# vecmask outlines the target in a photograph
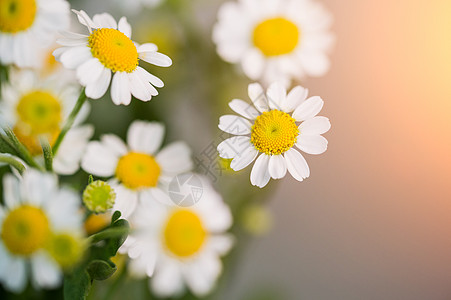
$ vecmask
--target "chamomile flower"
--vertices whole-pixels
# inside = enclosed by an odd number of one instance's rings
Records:
[[[130,221],[134,229],[119,251],[123,253],[127,253],[130,259],[129,270],[133,276],[151,276],[149,283],[152,291],[160,297],[178,296],[187,286],[196,296],[202,296],[210,292],[222,270],[222,266],[220,258],[228,252],[233,244],[233,238],[226,232],[232,224],[232,217],[229,207],[223,202],[221,197],[212,187],[207,178],[202,178],[202,196],[195,205],[188,207],[165,205],[156,201],[142,202]]]
[[[175,142],[158,151],[162,143],[164,135],[164,126],[156,122],[135,121],[130,126],[127,133],[127,145],[118,137],[111,134],[103,135],[99,141],[94,141],[89,143],[85,154],[82,160],[82,168],[87,172],[94,175],[108,178],[113,177],[110,183],[116,194],[113,210],[119,210],[126,219],[132,214],[139,202],[147,202],[155,199],[166,203],[171,201],[165,190],[172,178],[178,174],[189,171],[192,167],[191,152],[188,146],[182,142]]]
[[[63,270],[77,263],[83,253],[83,245],[80,240],[82,235],[82,216],[79,212],[80,197],[73,191],[58,187],[57,178],[50,174],[46,174],[30,169],[24,173],[22,180],[10,174],[5,175],[3,182],[4,201],[5,205],[0,207],[0,281],[5,288],[13,292],[21,292],[25,288],[30,272],[31,282],[35,288],[54,288],[61,284]]]
[[[84,11],[74,11],[78,17],[80,23],[86,26],[89,31],[89,35],[68,32],[64,33],[64,37],[56,41],[63,46],[55,50],[54,55],[66,68],[76,69],[76,75],[81,85],[86,87],[86,95],[93,99],[98,99],[105,94],[111,82],[111,98],[114,103],[128,105],[131,101],[131,95],[143,101],[148,101],[159,93],[154,87],[163,87],[163,82],[158,78],[139,66],[139,59],[158,66],[167,67],[172,64],[171,59],[165,55],[157,52],[157,46],[150,43],[139,45],[131,40],[132,27],[123,16],[117,24],[112,16],[106,13],[95,15],[92,20]]]
[[[300,86],[296,86],[288,93],[281,83],[272,83],[266,93],[258,83],[249,85],[248,94],[254,105],[250,105],[243,100],[235,99],[229,103],[230,108],[242,116],[226,115],[220,118],[219,128],[224,132],[236,135],[224,141],[218,145],[219,156],[228,159],[233,159],[230,166],[233,170],[238,171],[246,167],[256,159],[250,175],[251,184],[262,188],[269,182],[270,178],[277,179],[283,178],[287,171],[298,181],[302,181],[310,175],[310,170],[303,156],[294,146],[309,154],[320,154],[326,151],[328,142],[322,135],[330,129],[330,123],[327,117],[317,116],[323,106],[323,100],[317,96],[307,98],[308,90]]]
[[[334,38],[329,31],[332,19],[330,15],[321,4],[313,0],[239,0],[235,2],[227,2],[222,5],[218,14],[218,23],[214,26],[213,39],[216,44],[219,55],[226,61],[232,63],[240,63],[245,74],[252,80],[260,80],[266,84],[278,80],[288,84],[293,78],[298,80],[308,76],[322,76],[330,69],[330,63],[327,55],[333,43]]]
[[[10,75],[10,82],[2,87],[2,100],[0,104],[0,123],[10,126],[18,138],[26,147],[32,155],[37,156],[43,154],[39,139],[42,136],[46,137],[51,145],[55,142],[65,121],[76,103],[79,93],[79,87],[54,77],[45,79],[40,78],[35,72],[28,70],[19,71],[13,70]],[[54,159],[53,166],[56,173],[66,175],[75,173],[79,168],[81,157],[87,144],[93,133],[93,127],[89,125],[80,126],[80,123],[85,120],[89,112],[89,105],[85,104],[75,122],[75,126],[68,132],[60,147]]]
[[[39,63],[37,54],[40,48],[44,47],[50,44],[56,35],[57,30],[64,30],[68,28],[69,24],[69,5],[67,1],[63,0],[0,0],[0,63],[4,65],[14,64],[20,67],[34,67]]]

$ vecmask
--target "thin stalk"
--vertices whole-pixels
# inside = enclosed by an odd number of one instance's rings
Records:
[[[7,154],[0,154],[0,161],[1,163],[5,163],[13,167],[18,170],[21,174],[25,171],[25,166],[17,160],[12,156]]]
[[[71,128],[76,118],[87,98],[86,94],[85,93],[85,88],[83,88],[74,107],[69,116],[61,131],[56,140],[53,146],[53,156],[56,156],[56,154],[64,138],[67,133]]]
[[[53,171],[53,156],[52,149],[48,141],[45,137],[41,137],[40,140],[41,145],[43,152],[44,159],[45,165],[46,170],[50,172]]]
[[[33,157],[26,147],[19,141],[17,137],[14,133],[12,129],[8,127],[3,128],[3,129],[8,138],[8,142],[14,149],[18,154],[21,159],[22,159],[30,166],[40,170],[43,170],[43,168],[37,164]],[[5,138],[2,139],[6,140]]]

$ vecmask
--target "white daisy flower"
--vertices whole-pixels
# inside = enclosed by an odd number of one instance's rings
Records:
[[[282,81],[287,85],[292,79],[301,79],[306,76],[322,76],[330,69],[330,63],[327,55],[334,41],[334,37],[329,31],[332,22],[332,18],[322,5],[313,0],[239,0],[235,2],[227,2],[222,5],[218,14],[218,22],[213,29],[213,40],[216,44],[219,55],[226,61],[232,63],[240,63],[245,74],[252,80],[260,80],[267,84],[277,80]]]
[[[326,151],[328,142],[322,135],[328,131],[331,126],[328,118],[316,115],[321,111],[324,102],[320,97],[316,96],[307,99],[308,90],[298,85],[288,93],[281,83],[272,83],[265,94],[259,83],[249,84],[248,94],[254,106],[249,105],[244,100],[234,99],[229,104],[230,108],[242,116],[226,115],[220,118],[219,127],[223,132],[238,135],[225,140],[218,145],[219,156],[226,159],[232,159],[230,166],[233,170],[238,171],[246,167],[256,159],[250,177],[251,183],[259,187],[263,187],[269,182],[270,178],[277,179],[283,178],[288,170],[296,180],[301,181],[310,176],[310,170],[304,158],[294,146],[309,154],[320,154]]]
[[[172,178],[178,174],[192,170],[191,150],[184,142],[175,142],[168,145],[159,151],[164,137],[164,126],[156,122],[134,121],[129,127],[127,135],[127,145],[118,137],[111,134],[103,135],[99,141],[94,141],[89,143],[85,154],[82,160],[82,168],[87,172],[97,176],[106,177],[115,177],[109,182],[116,193],[116,198],[113,210],[119,210],[126,219],[131,215],[139,202],[146,202],[155,199],[166,203],[170,202],[169,196],[164,191]]]
[[[140,204],[130,221],[134,229],[120,249],[120,253],[127,253],[130,259],[129,270],[132,275],[153,277],[149,281],[151,290],[160,297],[176,296],[182,293],[186,285],[197,296],[203,296],[212,290],[222,270],[221,257],[229,251],[233,244],[233,238],[226,232],[232,224],[232,217],[229,207],[223,202],[221,197],[213,188],[207,178],[202,178],[202,195],[199,201],[193,206],[183,208],[176,206],[165,205],[156,201],[151,201]]]
[[[64,30],[68,28],[69,24],[69,5],[67,1],[63,0],[0,0],[0,63],[4,65],[14,64],[20,67],[34,67],[39,63],[38,48],[48,46],[54,39],[58,30]]]
[[[89,35],[66,32],[63,38],[56,40],[62,47],[55,50],[54,55],[66,68],[76,69],[76,75],[81,85],[86,87],[86,94],[89,98],[98,99],[105,94],[111,82],[111,99],[117,105],[121,104],[128,105],[131,101],[131,95],[143,101],[148,101],[159,93],[154,87],[164,87],[163,82],[158,78],[139,66],[139,59],[151,64],[168,68],[172,63],[171,59],[165,55],[157,52],[157,46],[150,43],[139,45],[131,40],[131,26],[123,16],[117,24],[112,16],[106,13],[95,15],[92,20],[84,11],[74,11],[78,17],[80,23],[86,26],[89,31]]]
[[[21,181],[16,177],[10,174],[5,175],[3,180],[4,206],[0,206],[0,281],[6,289],[17,293],[23,291],[27,283],[28,273],[31,273],[31,282],[35,288],[54,288],[61,284],[63,269],[79,261],[82,251],[82,246],[79,239],[82,233],[82,216],[79,209],[80,199],[76,193],[70,190],[58,188],[56,175],[46,174],[33,170],[26,170]]]
[[[34,156],[41,156],[42,152],[39,137],[44,136],[48,139],[50,146],[54,143],[76,102],[79,95],[79,87],[54,77],[42,79],[35,72],[28,70],[19,71],[12,70],[10,76],[10,82],[2,87],[2,100],[0,104],[0,123],[11,127],[18,138]],[[93,133],[93,127],[89,125],[79,125],[87,118],[89,111],[89,105],[85,104],[76,119],[75,124],[65,137],[53,161],[54,171],[60,174],[67,175],[75,173],[79,168],[81,157],[87,144]]]

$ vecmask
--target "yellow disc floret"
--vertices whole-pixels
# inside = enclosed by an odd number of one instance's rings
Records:
[[[50,233],[48,220],[44,212],[39,208],[27,205],[23,205],[9,212],[5,218],[1,230],[1,237],[7,249],[13,254],[27,256],[44,246],[45,243],[48,238]]]
[[[107,68],[108,68],[114,72],[133,72],[138,65],[139,61],[137,49],[131,39],[121,32],[115,29],[107,28],[96,29],[89,37],[88,40],[92,55],[96,58]]]
[[[253,43],[258,48],[267,56],[276,56],[290,53],[295,49],[298,44],[300,37],[300,29],[292,22],[282,17],[279,17],[266,20],[257,25],[253,33]]]
[[[36,17],[37,7],[35,0],[0,0],[0,31],[8,33],[15,33],[26,30],[32,26]]]
[[[259,152],[268,154],[269,155],[278,155],[283,153],[290,149],[296,142],[299,131],[294,119],[287,113],[277,110],[273,110],[268,112],[264,112],[259,116],[257,117],[251,130],[251,141],[255,147]]]
[[[169,218],[164,231],[164,243],[169,251],[173,254],[180,257],[187,257],[196,254],[201,248],[203,246],[207,236],[207,232],[204,228],[202,223],[198,216],[193,212],[189,210],[175,210]]]
[[[120,158],[116,170],[116,176],[123,184],[129,188],[134,189],[153,187],[157,185],[159,176],[161,171],[160,167],[156,161],[153,156],[147,154],[134,152],[130,152]]]
[[[73,266],[79,261],[82,256],[83,252],[83,245],[82,241],[78,238],[68,233],[62,233],[58,234],[55,234],[50,237],[46,246],[46,249],[55,261],[63,268],[68,268]]]

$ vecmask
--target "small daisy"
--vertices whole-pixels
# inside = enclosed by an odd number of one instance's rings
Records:
[[[202,195],[200,199],[195,205],[188,207],[182,207],[166,205],[155,201],[151,201],[140,204],[139,208],[130,220],[134,230],[119,251],[123,253],[127,253],[130,258],[129,269],[132,275],[152,277],[150,281],[151,290],[160,297],[176,296],[183,293],[185,285],[197,296],[203,296],[210,292],[222,270],[221,256],[225,255],[233,245],[233,238],[226,232],[232,224],[232,217],[229,207],[223,202],[221,197],[212,187],[207,179],[202,177]]]
[[[76,193],[70,190],[58,188],[57,178],[50,174],[46,174],[33,170],[29,170],[24,173],[22,181],[10,174],[5,175],[3,182],[4,201],[5,205],[0,207],[0,281],[6,289],[18,293],[26,288],[28,273],[31,273],[31,282],[35,288],[54,288],[61,284],[63,269],[73,266],[81,257],[83,250],[80,240],[82,233],[82,216],[79,212],[80,198]]]
[[[48,46],[54,39],[58,30],[64,30],[68,28],[69,24],[69,5],[67,1],[63,0],[0,0],[0,63],[4,65],[14,64],[20,67],[35,67],[39,62],[39,48]]]
[[[227,2],[222,5],[218,14],[218,23],[214,26],[213,39],[216,44],[219,55],[226,61],[232,63],[240,63],[245,74],[252,80],[260,80],[267,84],[277,80],[282,81],[287,85],[293,78],[298,80],[308,76],[323,76],[329,69],[330,63],[327,55],[333,43],[334,37],[329,31],[332,21],[331,15],[326,11],[322,5],[313,0],[239,0],[235,2]]]
[[[233,159],[230,166],[233,170],[238,171],[246,167],[256,159],[250,177],[252,184],[262,188],[269,182],[270,178],[277,179],[283,178],[288,170],[296,180],[301,181],[310,175],[310,170],[304,158],[294,146],[309,154],[320,154],[326,151],[328,142],[321,134],[327,133],[331,126],[328,117],[315,116],[322,110],[323,100],[317,96],[307,98],[308,90],[300,86],[296,86],[288,94],[281,83],[272,83],[265,94],[259,83],[250,84],[248,91],[254,107],[241,100],[235,99],[229,103],[230,108],[242,116],[226,115],[220,118],[219,128],[226,133],[238,135],[225,140],[218,145],[219,156],[228,159]]]
[[[45,79],[40,78],[35,72],[28,70],[19,71],[12,70],[9,84],[4,85],[2,89],[2,100],[0,104],[0,118],[2,124],[10,126],[18,138],[26,147],[33,156],[40,156],[42,152],[39,137],[44,135],[51,145],[54,143],[64,123],[68,117],[76,102],[79,94],[79,88],[67,82],[54,77]],[[80,126],[81,122],[85,120],[89,112],[89,105],[85,104],[75,121],[75,125],[66,135],[54,159],[53,166],[56,173],[66,175],[75,173],[79,168],[81,157],[87,144],[93,133],[93,127],[89,125]]]
[[[130,125],[127,135],[127,145],[116,136],[111,134],[103,135],[99,142],[95,141],[89,143],[85,154],[82,160],[82,168],[87,172],[97,176],[106,177],[114,176],[110,183],[116,194],[116,198],[113,210],[119,210],[126,218],[132,214],[139,202],[144,202],[156,199],[165,203],[170,202],[169,196],[164,191],[172,178],[178,174],[190,171],[193,167],[190,148],[184,142],[175,142],[158,151],[162,143],[164,135],[164,126],[156,122],[135,121]]]
[[[171,59],[165,55],[157,52],[157,46],[150,43],[139,45],[131,40],[131,26],[123,16],[117,24],[112,16],[106,13],[95,15],[92,20],[84,11],[73,11],[78,15],[79,22],[87,27],[90,35],[66,32],[63,37],[57,41],[62,47],[55,50],[54,55],[67,69],[76,69],[76,75],[81,85],[86,87],[86,94],[89,98],[98,99],[105,94],[111,82],[111,98],[114,103],[128,105],[131,101],[131,95],[143,101],[150,101],[152,96],[159,95],[155,87],[164,87],[162,81],[138,65],[139,59],[158,66],[169,67],[172,63]]]

